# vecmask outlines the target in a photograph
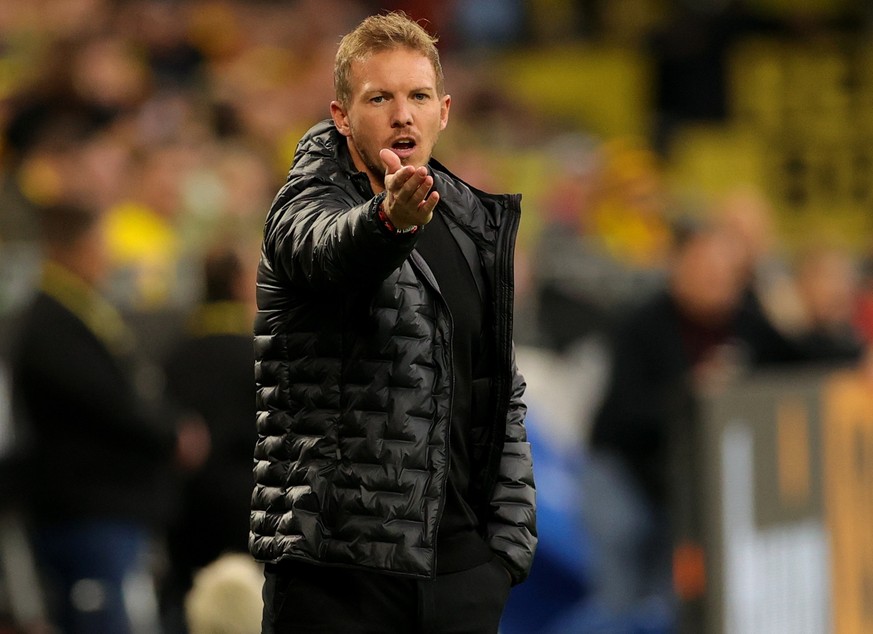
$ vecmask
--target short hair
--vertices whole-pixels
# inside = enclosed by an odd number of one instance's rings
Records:
[[[351,67],[353,62],[363,60],[375,53],[401,48],[406,48],[424,55],[430,62],[434,70],[436,79],[436,88],[440,96],[445,94],[443,73],[436,44],[439,39],[430,34],[417,22],[401,11],[371,16],[362,21],[356,28],[342,38],[335,58],[334,83],[337,101],[347,105],[351,98]]]

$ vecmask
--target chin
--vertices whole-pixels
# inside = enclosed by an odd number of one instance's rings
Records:
[[[421,166],[426,165],[429,159],[429,154],[419,147],[412,155],[403,161],[403,165],[412,165],[417,167]]]

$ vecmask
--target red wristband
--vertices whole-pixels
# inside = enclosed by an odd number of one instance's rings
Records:
[[[377,218],[388,232],[394,235],[411,235],[417,232],[419,228],[418,224],[405,229],[398,229],[389,218],[383,207],[384,196],[378,201],[377,214]]]

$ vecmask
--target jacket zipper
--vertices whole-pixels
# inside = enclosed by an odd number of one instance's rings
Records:
[[[497,433],[505,428],[510,396],[511,368],[511,346],[510,325],[513,318],[512,312],[513,308],[512,297],[506,290],[506,283],[501,283],[501,279],[512,283],[514,267],[512,259],[514,254],[513,241],[516,234],[519,222],[521,196],[517,194],[506,195],[507,205],[507,214],[498,232],[495,263],[495,294],[496,346],[495,403],[493,427],[494,442],[499,444],[501,451],[492,450],[488,456],[485,473],[488,479],[483,488],[484,499],[487,505],[491,499],[496,485],[500,459],[502,455],[503,438]]]

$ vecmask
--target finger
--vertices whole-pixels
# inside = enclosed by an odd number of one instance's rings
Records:
[[[417,185],[410,185],[410,181],[416,174],[415,168],[411,166],[403,166],[392,174],[386,174],[386,189],[390,190],[395,196],[402,194],[404,190],[411,187],[414,189]]]
[[[417,207],[427,196],[433,185],[433,178],[424,171],[424,175],[417,173],[411,177],[401,191],[398,199],[402,204],[407,205],[411,208]]]
[[[430,175],[426,175],[419,186],[414,193],[413,198],[416,202],[416,204],[425,199],[432,188],[434,183],[433,179]]]
[[[390,149],[384,148],[380,150],[380,157],[386,169],[385,172],[386,176],[397,172],[402,166],[400,158]]]
[[[420,200],[422,200],[432,184],[432,178],[428,176],[426,170],[423,172],[409,166],[405,166],[395,176],[390,178],[386,177],[386,188],[391,194],[393,199],[405,206],[416,206]],[[420,190],[429,182],[424,191]]]
[[[419,203],[418,210],[419,215],[425,219],[424,223],[428,222],[432,214],[440,199],[439,193],[433,190],[426,199]]]

